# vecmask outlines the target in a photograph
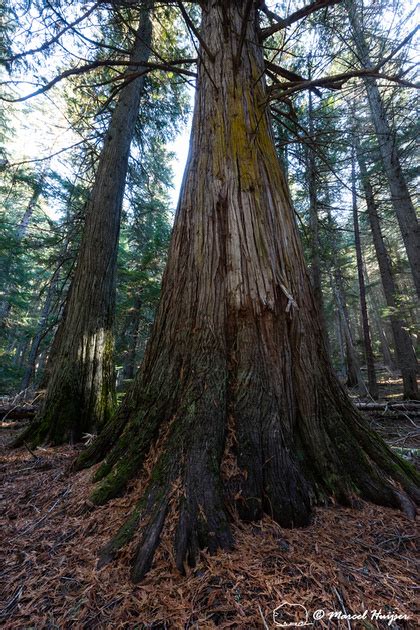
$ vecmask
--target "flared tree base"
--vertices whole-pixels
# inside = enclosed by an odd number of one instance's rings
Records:
[[[69,443],[81,442],[86,434],[95,434],[101,430],[111,417],[116,408],[115,393],[113,385],[113,370],[110,379],[101,383],[100,387],[82,388],[80,376],[82,369],[78,364],[73,370],[61,371],[57,370],[47,390],[46,396],[37,415],[33,421],[12,443],[10,447],[20,447],[26,443],[32,446],[47,444],[54,446]]]
[[[94,504],[101,504],[123,492],[131,479],[140,475],[146,461],[150,472],[143,495],[128,520],[100,554],[100,565],[110,560],[134,536],[139,542],[133,561],[132,579],[139,582],[150,568],[169,512],[176,515],[177,525],[174,537],[175,558],[178,569],[184,573],[184,563],[194,566],[199,550],[231,549],[234,544],[230,523],[234,516],[248,522],[260,519],[264,512],[284,527],[304,526],[310,522],[313,506],[330,502],[356,506],[360,499],[401,509],[412,516],[419,498],[416,473],[412,467],[394,454],[376,434],[372,432],[335,381],[321,401],[310,405],[312,412],[305,418],[296,413],[293,430],[286,431],[285,426],[290,425],[290,410],[287,422],[277,397],[268,391],[268,383],[255,374],[240,385],[227,369],[217,369],[213,367],[204,380],[190,381],[178,400],[176,414],[172,413],[175,401],[167,402],[167,414],[162,403],[153,408],[138,409],[125,425],[123,409],[108,425],[104,432],[76,461],[75,468],[82,468],[100,461],[108,451],[95,475],[97,486],[92,497]]]

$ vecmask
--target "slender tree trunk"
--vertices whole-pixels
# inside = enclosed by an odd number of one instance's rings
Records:
[[[35,379],[39,380],[37,379],[40,377],[38,376],[43,374],[45,367],[46,360],[47,356],[47,351],[45,350],[40,353],[40,354],[37,359],[37,363],[35,365]]]
[[[390,310],[390,318],[398,364],[402,374],[403,384],[403,393],[405,398],[416,400],[419,396],[417,377],[418,364],[411,339],[404,321],[399,318],[396,298],[397,290],[393,275],[391,263],[382,234],[378,211],[364,158],[359,141],[356,138],[357,157],[366,201],[368,217],[382,282],[383,289],[387,305]]]
[[[24,336],[21,340],[17,345],[15,355],[14,364],[19,368],[23,366],[24,360],[29,344],[29,340],[25,337]]]
[[[126,524],[101,552],[101,563],[108,561],[135,533],[139,541],[133,564],[133,580],[140,580],[150,567],[168,515],[169,533],[174,531],[175,561],[182,572],[185,560],[194,565],[199,547],[214,551],[234,545],[228,514],[235,507],[244,521],[259,519],[265,511],[285,527],[308,524],[312,506],[331,497],[350,504],[356,495],[387,505],[412,505],[410,499],[389,478],[396,478],[411,495],[415,496],[414,473],[371,432],[338,383],[327,356],[317,307],[305,265],[294,214],[276,152],[268,114],[262,49],[258,41],[257,8],[238,0],[212,0],[203,9],[202,34],[214,59],[203,48],[199,57],[197,88],[189,156],[174,227],[160,304],[145,359],[132,387],[114,418],[76,464],[77,468],[105,457],[94,478],[101,481],[92,498],[98,504],[124,491],[129,479],[141,473],[146,460],[151,472],[145,491]]]
[[[56,444],[71,440],[79,440],[84,433],[97,430],[104,425],[115,407],[114,343],[113,332],[117,253],[120,224],[120,219],[130,148],[144,85],[144,75],[127,84],[122,90],[113,113],[100,158],[93,188],[87,207],[84,230],[73,277],[62,320],[57,332],[58,340],[52,355],[54,362],[50,368],[46,396],[38,417],[25,433],[16,440],[15,444],[21,443],[23,439],[36,443],[47,441]],[[144,3],[131,57],[137,64],[128,68],[126,73],[141,72],[142,68],[137,62],[147,62],[150,52],[152,29],[151,2]]]
[[[126,337],[127,345],[127,350],[124,358],[123,367],[123,379],[125,380],[134,378],[136,367],[137,346],[139,335],[141,308],[142,301],[140,296],[137,296],[134,306],[130,315],[130,320],[128,324]]]
[[[380,341],[381,353],[383,357],[384,365],[386,365],[391,372],[395,371],[396,366],[391,348],[384,327],[384,322],[379,313],[379,303],[372,290],[371,297],[371,312],[373,313],[378,336]],[[369,281],[365,266],[364,273],[368,283]]]
[[[375,79],[367,76],[364,80],[373,123],[375,128],[384,169],[390,189],[392,203],[400,228],[417,293],[420,298],[420,227],[402,168],[395,131],[390,126],[386,110]],[[358,57],[365,68],[373,68],[368,47],[365,40],[362,25],[360,21],[355,0],[346,0],[346,6],[352,29]]]
[[[361,372],[360,365],[354,343],[353,334],[351,328],[350,318],[347,306],[345,290],[343,278],[339,265],[339,252],[335,236],[333,232],[333,224],[331,215],[329,199],[328,200],[328,209],[327,213],[329,225],[331,230],[331,245],[334,258],[331,271],[330,282],[334,297],[342,323],[342,329],[344,334],[345,348],[345,364],[347,377],[346,384],[349,388],[357,388],[358,394],[363,395],[368,392]],[[327,190],[327,198],[329,196]]]
[[[33,376],[41,342],[45,334],[45,330],[51,310],[53,297],[55,291],[57,280],[57,273],[53,275],[53,276],[48,287],[43,307],[41,312],[37,330],[35,335],[32,340],[28,358],[26,370],[21,385],[21,390],[24,390],[28,388],[31,382]]]
[[[375,400],[378,396],[378,388],[376,376],[373,351],[370,332],[366,295],[366,290],[363,269],[363,263],[361,243],[356,190],[355,151],[353,148],[352,153],[352,204],[355,244],[358,276],[360,303],[364,345],[366,361],[368,381],[368,389],[370,396]]]
[[[12,252],[6,261],[2,279],[3,283],[3,298],[0,302],[0,327],[4,326],[10,312],[11,308],[10,298],[15,289],[13,281],[11,281],[11,276],[15,252]],[[34,186],[32,194],[29,202],[17,228],[16,234],[18,241],[21,241],[25,236],[32,216],[36,208],[37,204],[42,192],[43,185],[45,178],[45,169],[39,180]]]
[[[317,179],[318,175],[317,171],[314,151],[311,146],[306,146],[307,177],[308,185],[309,199],[311,255],[311,262],[310,267],[312,284],[315,298],[320,313],[321,323],[324,333],[325,341],[329,350],[328,335],[325,317],[325,310],[322,289],[320,250],[319,228]],[[315,142],[313,115],[312,93],[309,90],[309,102],[308,106],[309,124],[309,132],[312,142]]]
[[[357,388],[358,394],[363,395],[367,393],[367,389],[360,368],[360,364],[354,344],[353,335],[351,330],[350,319],[347,307],[342,277],[339,270],[335,268],[332,282],[335,300],[341,319],[345,343],[345,361],[347,376],[346,385],[350,388]]]

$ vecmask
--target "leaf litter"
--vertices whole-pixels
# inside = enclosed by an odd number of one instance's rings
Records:
[[[7,630],[82,629],[173,630],[227,628],[240,630],[275,629],[273,610],[284,602],[299,604],[307,609],[313,628],[384,628],[413,630],[418,624],[418,566],[416,523],[396,510],[365,504],[358,510],[335,506],[316,509],[312,525],[303,529],[285,530],[268,518],[253,524],[233,523],[236,550],[212,555],[202,552],[197,566],[182,577],[176,570],[173,555],[170,523],[157,551],[152,569],[140,585],[130,582],[130,559],[135,541],[122,550],[114,561],[98,570],[96,566],[99,551],[126,520],[136,499],[140,497],[144,481],[133,483],[126,495],[96,509],[89,501],[92,488],[92,469],[68,475],[69,466],[79,449],[66,445],[59,448],[4,450],[0,462],[2,510],[0,516],[1,545],[0,574],[0,626]],[[405,615],[410,619],[393,621],[369,619],[355,621],[322,619],[314,621],[311,613],[321,609],[327,612],[340,611],[346,614],[361,614],[364,610]],[[18,427],[10,422],[0,433],[4,445]]]

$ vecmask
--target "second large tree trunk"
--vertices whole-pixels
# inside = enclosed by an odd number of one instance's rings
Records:
[[[113,333],[116,269],[120,220],[130,147],[138,114],[140,100],[144,84],[144,75],[125,86],[115,107],[99,161],[92,193],[87,206],[85,224],[75,270],[62,320],[56,334],[58,342],[54,343],[53,362],[50,368],[46,396],[41,410],[33,425],[16,440],[16,446],[26,439],[33,443],[47,441],[56,444],[72,440],[80,440],[84,433],[98,430],[106,423],[115,407],[115,379],[113,359],[114,340]],[[151,1],[143,7],[131,59],[137,64],[128,68],[128,73],[143,71],[140,62],[147,62],[150,54],[152,27],[150,13]]]
[[[414,473],[368,430],[333,374],[323,341],[320,320],[305,265],[286,184],[276,154],[268,115],[262,50],[258,42],[256,8],[247,16],[245,2],[218,0],[207,4],[203,14],[202,32],[214,61],[202,49],[189,155],[163,285],[160,305],[142,368],[115,418],[76,464],[80,467],[105,458],[95,477],[100,483],[92,497],[97,504],[124,491],[129,479],[146,470],[146,488],[127,523],[101,553],[102,562],[108,560],[135,534],[139,541],[133,564],[133,578],[138,581],[148,570],[166,522],[165,533],[173,535],[176,563],[182,572],[185,560],[194,565],[199,548],[229,548],[234,543],[228,517],[233,509],[246,521],[260,518],[265,511],[285,527],[308,524],[313,505],[332,498],[351,504],[357,496],[388,505],[411,505],[410,499],[390,481],[396,478],[411,496],[415,496]]]

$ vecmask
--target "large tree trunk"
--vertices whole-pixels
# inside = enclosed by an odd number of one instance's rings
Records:
[[[412,342],[405,323],[398,314],[397,299],[398,294],[393,275],[391,263],[383,237],[378,211],[364,158],[359,141],[356,138],[356,148],[362,184],[366,200],[367,212],[382,282],[383,289],[387,305],[390,310],[390,319],[398,364],[402,374],[404,398],[417,400],[419,396],[417,381],[417,361]]]
[[[402,168],[395,131],[390,126],[386,110],[375,79],[371,77],[365,77],[364,81],[373,122],[378,142],[383,165],[390,189],[392,203],[400,228],[417,293],[420,298],[420,227]],[[371,69],[373,66],[359,17],[355,0],[346,0],[346,6],[352,29],[354,41],[359,59],[365,68]]]
[[[234,508],[245,522],[259,518],[266,512],[285,527],[308,524],[312,506],[332,498],[351,504],[357,495],[385,505],[412,505],[410,499],[390,481],[396,478],[411,496],[416,495],[415,474],[370,431],[335,378],[327,356],[320,323],[285,182],[275,150],[267,109],[262,50],[258,43],[256,8],[247,16],[243,0],[213,0],[203,12],[202,33],[215,60],[201,52],[189,158],[178,207],[159,308],[143,365],[118,413],[76,465],[80,467],[106,457],[95,475],[100,482],[92,498],[99,504],[123,491],[129,480],[145,468],[151,472],[144,493],[126,524],[101,553],[101,562],[109,560],[135,533],[140,538],[133,565],[133,579],[140,580],[150,567],[168,514],[168,533],[173,532],[177,567],[183,572],[185,559],[193,566],[199,548],[231,548],[233,541],[228,514]]]
[[[358,275],[359,291],[361,314],[364,344],[368,381],[368,389],[370,396],[375,400],[378,396],[378,388],[376,376],[373,351],[370,332],[366,295],[366,289],[363,268],[363,263],[358,212],[356,186],[355,157],[355,152],[353,148],[352,153],[352,202],[353,220],[357,266]]]
[[[54,346],[53,363],[50,368],[46,397],[36,421],[17,439],[16,444],[20,444],[25,439],[35,443],[46,441],[56,444],[71,440],[80,440],[83,434],[101,428],[109,418],[115,406],[115,380],[113,360],[114,341],[113,336],[116,267],[121,211],[130,149],[144,84],[144,75],[128,83],[123,89],[113,113],[100,158],[93,188],[87,207],[84,231],[76,263],[76,268],[65,307],[62,321],[56,333],[58,341]],[[143,6],[131,58],[137,65],[128,67],[127,74],[144,70],[138,62],[147,62],[150,52],[152,27],[150,13],[151,0]]]

